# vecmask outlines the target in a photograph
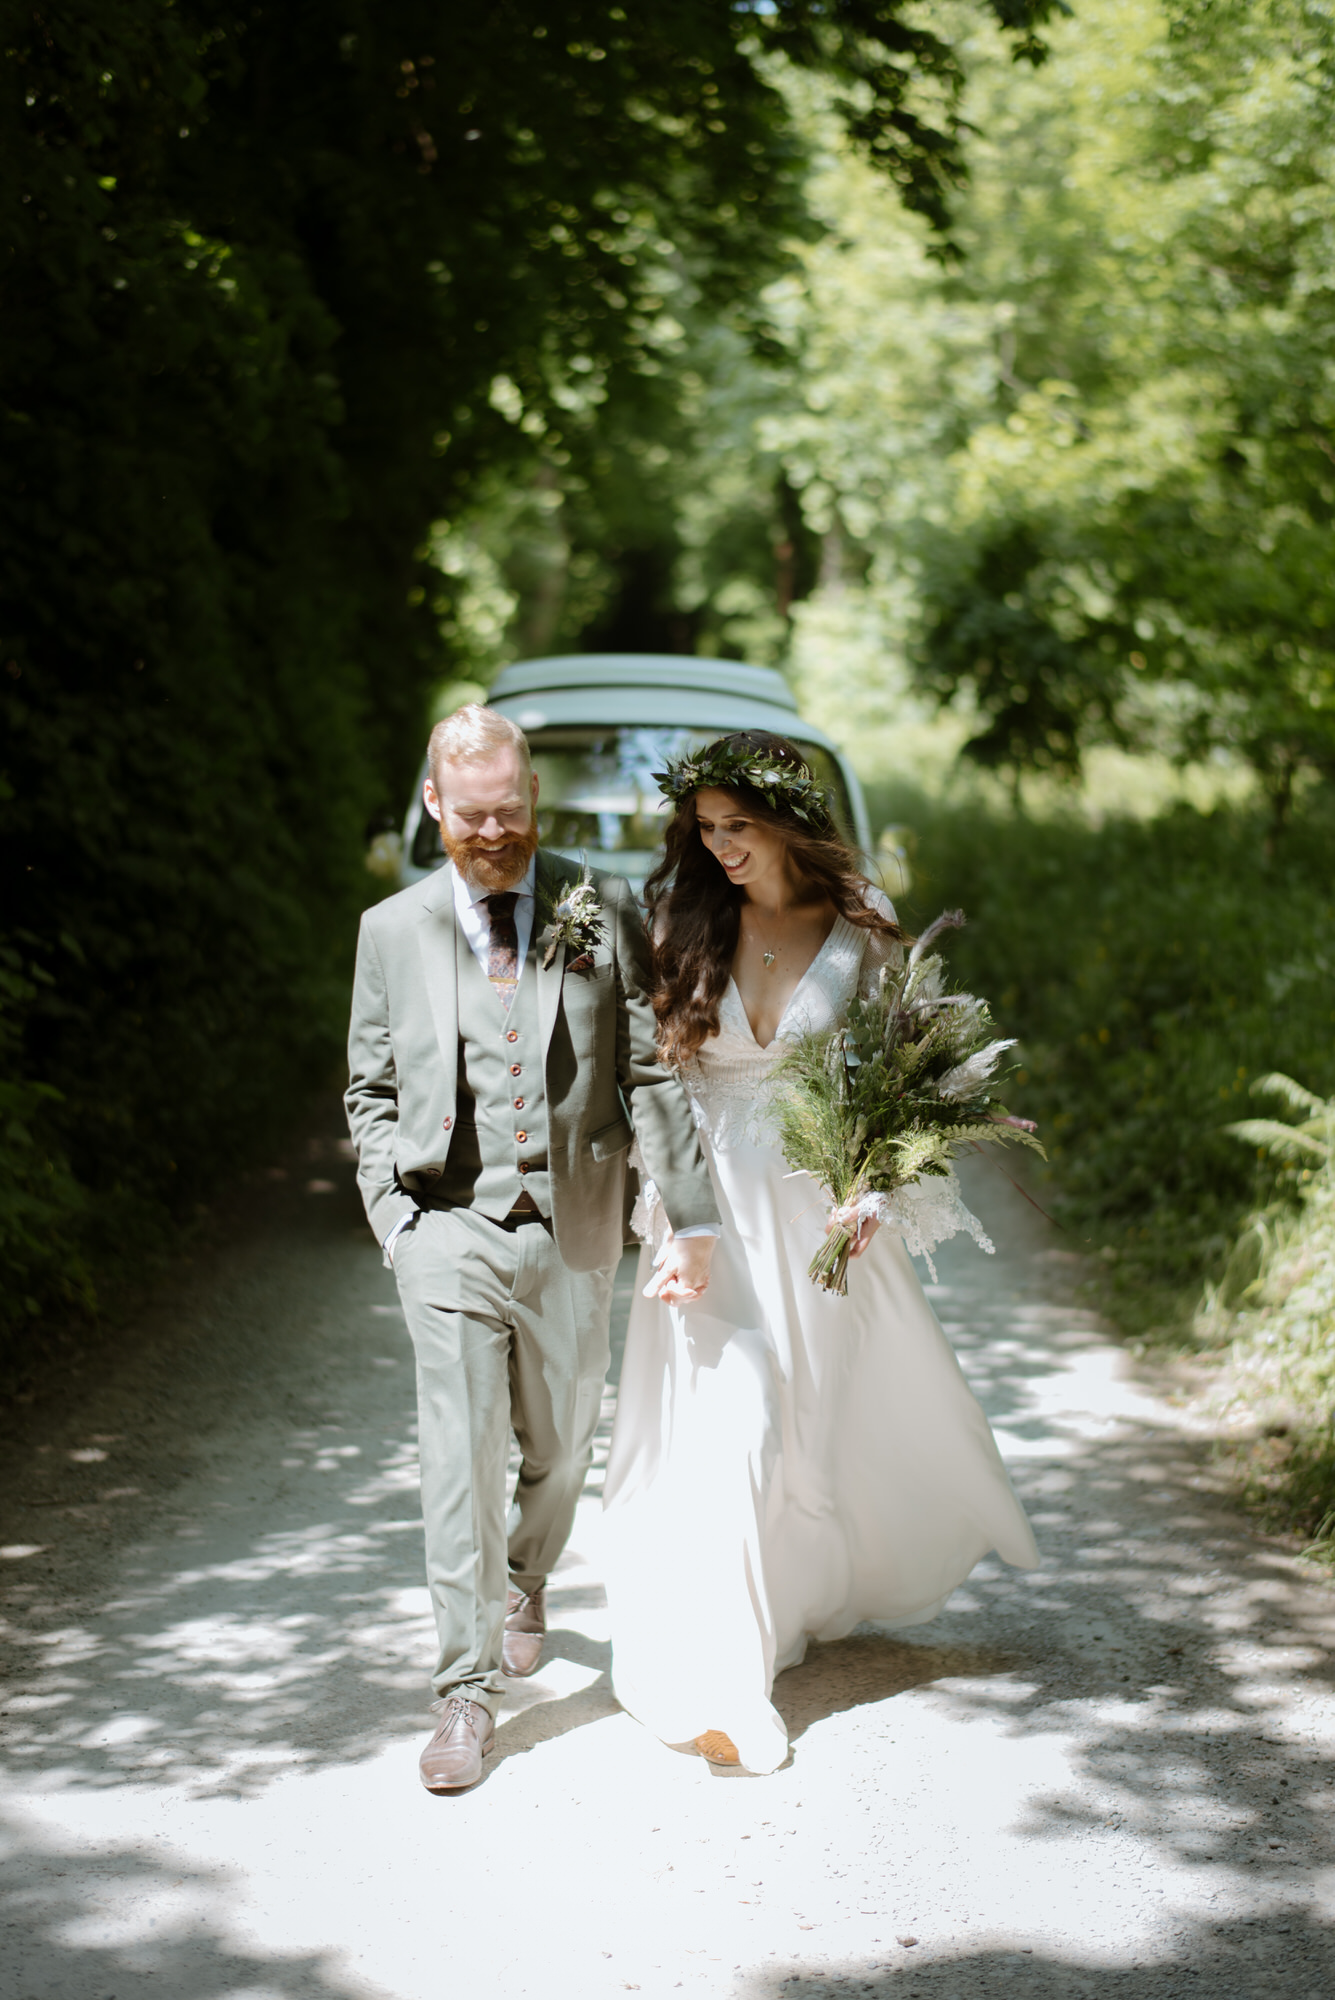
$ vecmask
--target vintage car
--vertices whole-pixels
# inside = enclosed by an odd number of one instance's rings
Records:
[[[821,730],[801,717],[791,690],[778,671],[737,662],[676,655],[591,654],[532,660],[504,667],[492,687],[488,701],[525,731],[539,779],[539,826],[543,844],[571,858],[625,876],[638,889],[661,852],[661,829],[666,807],[652,776],[666,761],[733,731],[756,729],[782,734],[799,746],[819,778],[829,785],[843,830],[877,876],[863,796],[856,775],[842,753]],[[404,824],[401,881],[411,884],[442,863],[438,829],[421,802],[424,766]]]

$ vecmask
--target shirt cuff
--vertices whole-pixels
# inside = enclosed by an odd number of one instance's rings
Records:
[[[682,1229],[673,1231],[673,1241],[680,1241],[695,1237],[705,1237],[718,1238],[721,1234],[720,1225],[703,1224],[690,1226]]]

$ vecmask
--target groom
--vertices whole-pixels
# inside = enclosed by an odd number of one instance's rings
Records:
[[[719,1217],[684,1090],[657,1061],[644,933],[629,885],[613,875],[596,879],[595,923],[552,943],[552,911],[574,868],[537,847],[537,783],[522,732],[493,709],[469,705],[432,731],[424,796],[450,864],[366,912],[361,926],[351,1021],[347,1109],[367,1215],[393,1269],[417,1358],[421,1476],[427,1572],[440,1646],[433,1679],[441,1722],[421,1758],[422,1781],[433,1793],[460,1790],[479,1780],[506,1674],[533,1672],[545,1632],[544,1583],[568,1537],[591,1450],[606,1368],[612,1282],[622,1248],[625,1173],[633,1129],[674,1231],[660,1274],[662,1297],[683,1303],[704,1291]],[[523,1455],[513,1509],[506,1524],[505,1483],[511,1429]]]

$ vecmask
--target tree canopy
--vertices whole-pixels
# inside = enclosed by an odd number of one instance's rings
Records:
[[[647,412],[678,421],[661,389],[668,280],[740,355],[766,351],[762,291],[820,226],[804,196],[806,143],[778,77],[821,74],[852,142],[908,206],[939,227],[962,173],[960,14],[880,0],[781,0],[753,9],[689,0],[645,12],[589,0],[527,0],[451,13],[409,0],[270,5],[75,0],[59,9],[6,2],[0,344],[0,686],[6,731],[0,802],[9,883],[0,954],[0,1266],[8,1314],[83,1295],[118,1252],[136,1259],[281,1117],[336,1044],[365,825],[407,782],[433,682],[466,662],[450,534],[509,478],[544,530],[544,482],[609,457],[631,492]],[[979,0],[1017,54],[1036,59],[1051,0]]]
[[[506,491],[505,510],[452,523],[447,562],[482,585],[500,571],[525,620],[566,593],[565,633],[598,601],[606,628],[774,657],[802,674],[838,625],[845,639],[817,700],[857,681],[857,734],[880,689],[906,680],[958,712],[974,760],[1009,773],[1075,774],[1092,744],[1159,749],[1185,762],[1224,756],[1256,773],[1281,824],[1295,787],[1335,773],[1335,655],[1331,627],[1332,375],[1331,16],[1308,0],[1088,0],[1077,21],[1054,30],[1048,63],[1017,68],[996,28],[971,11],[954,46],[968,83],[958,102],[965,179],[950,205],[950,245],[893,195],[839,114],[840,86],[818,70],[775,72],[807,151],[806,198],[815,221],[753,302],[761,346],[724,313],[700,310],[685,272],[659,273],[658,407],[608,400],[581,456]],[[515,559],[519,518],[532,519],[527,568]],[[638,538],[633,567],[617,575],[617,548]]]

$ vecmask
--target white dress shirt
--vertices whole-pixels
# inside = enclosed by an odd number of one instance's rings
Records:
[[[459,926],[483,973],[488,972],[491,940],[491,918],[485,899],[495,892],[468,881],[457,866],[452,868],[455,911]],[[521,974],[533,934],[535,911],[536,857],[532,857],[515,890],[518,898],[514,910],[518,964]],[[400,1219],[382,1245],[391,1258],[394,1242],[403,1229],[416,1220],[415,1214]],[[694,1236],[716,1236],[720,1233],[715,1225],[698,1225],[676,1232],[681,1240]]]

